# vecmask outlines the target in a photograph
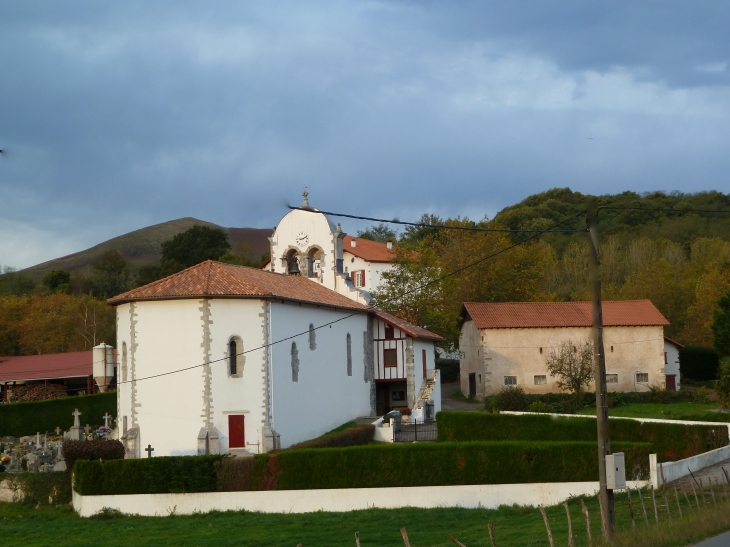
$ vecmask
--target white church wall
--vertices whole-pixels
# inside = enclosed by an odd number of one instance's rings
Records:
[[[266,409],[265,394],[265,377],[263,369],[265,361],[265,350],[261,348],[265,344],[264,321],[266,301],[253,299],[210,299],[211,323],[210,327],[211,341],[211,360],[223,359],[211,365],[212,379],[212,404],[214,425],[218,431],[221,452],[227,452],[229,448],[229,415],[244,415],[244,440],[246,449],[255,453],[260,452],[261,429],[265,424]],[[243,347],[237,349],[238,353],[255,350],[237,357],[237,368],[243,371],[232,377],[229,372],[228,346],[234,336]],[[198,428],[203,426],[202,418],[198,418]],[[199,391],[203,388],[201,379]]]
[[[354,313],[349,311],[289,303],[271,303],[271,333],[274,341],[307,331],[311,325],[316,327],[341,318],[347,318],[331,325],[314,331],[314,342],[310,347],[310,335],[305,334],[272,347],[272,372],[273,428],[280,436],[282,448],[316,437],[356,417],[368,415],[370,411],[370,384],[364,380],[364,334],[367,328],[366,313]],[[347,336],[349,332],[352,374],[348,377]],[[296,362],[293,367],[292,344],[296,344]],[[293,381],[293,373],[297,381]]]
[[[197,435],[202,424],[202,381],[203,367],[149,379],[144,378],[202,364],[203,359],[200,299],[141,302],[118,306],[121,322],[118,329],[119,341],[128,343],[129,380],[136,378],[137,382],[120,386],[119,394],[122,418],[126,415],[129,427],[133,427],[135,419],[140,429],[139,445],[145,447],[151,443],[155,456],[196,454]],[[132,351],[130,309],[133,304],[135,315],[134,331],[136,347]],[[132,408],[133,394],[135,388],[138,407]],[[134,371],[130,370],[134,356]]]

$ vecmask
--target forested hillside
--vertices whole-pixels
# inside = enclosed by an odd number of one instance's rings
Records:
[[[718,192],[637,194],[626,192],[619,195],[598,196],[601,239],[600,252],[604,299],[651,299],[671,323],[665,334],[688,344],[712,346],[711,317],[717,298],[730,287],[730,215],[713,211],[730,211],[730,196]],[[554,233],[542,235],[538,240],[491,258],[452,277],[437,282],[444,272],[453,272],[525,238],[526,234],[484,233],[409,227],[399,235],[398,269],[387,276],[388,283],[377,295],[383,307],[445,335],[452,344],[458,337],[458,311],[462,301],[588,300],[588,246],[586,233]],[[554,189],[534,196],[499,212],[493,220],[447,219],[424,215],[426,223],[481,227],[520,229],[545,229],[584,210],[588,197],[568,189]],[[560,227],[579,230],[586,226],[582,215]],[[427,288],[416,291],[409,290],[432,281]],[[651,207],[671,211],[649,211]]]

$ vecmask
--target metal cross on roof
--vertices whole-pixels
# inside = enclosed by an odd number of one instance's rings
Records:
[[[304,185],[304,190],[302,195],[303,197],[303,201],[301,207],[309,207],[308,198],[309,193],[307,189],[306,185]]]
[[[148,458],[150,458],[152,457],[152,453],[154,450],[153,446],[152,448],[150,443],[149,445],[148,443],[148,447],[144,449],[147,453],[148,451]]]

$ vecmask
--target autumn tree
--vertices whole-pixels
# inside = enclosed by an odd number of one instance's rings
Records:
[[[594,375],[594,369],[593,365],[594,357],[593,343],[588,339],[575,342],[571,340],[562,341],[556,346],[551,348],[547,360],[547,368],[549,373],[558,379],[557,384],[560,389],[573,393],[576,399],[576,403],[580,403],[583,387],[590,385]]]

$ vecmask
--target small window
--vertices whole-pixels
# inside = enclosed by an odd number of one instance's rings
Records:
[[[517,377],[515,376],[505,376],[504,379],[504,385],[508,386],[509,385],[517,385]]]
[[[312,351],[316,350],[316,331],[313,324],[311,323],[310,323],[308,332],[309,336],[309,349]]]
[[[237,354],[238,354],[236,341],[232,339],[229,343],[229,372],[231,376],[235,376],[237,373]]]
[[[384,349],[383,353],[384,367],[397,367],[397,349]]]
[[[669,363],[668,362],[667,352],[664,352],[664,363],[665,365]]]
[[[611,353],[612,352],[614,351],[614,347],[612,345],[610,348]]]
[[[347,376],[352,376],[352,350],[351,337],[350,333],[347,333],[346,338],[346,347],[347,369]]]
[[[546,385],[547,381],[546,380],[546,375],[535,375],[534,378],[534,385]]]
[[[480,385],[482,382],[482,375],[480,374],[478,375],[479,381]]]
[[[647,383],[649,382],[648,373],[636,373],[636,382],[639,383]]]
[[[618,383],[618,374],[606,374],[606,382],[607,384],[612,383]]]
[[[298,350],[295,342],[293,342],[291,348],[291,358],[292,380],[294,383],[298,383],[299,367],[300,365],[298,357]]]
[[[394,331],[394,327],[393,327],[389,325],[385,325],[385,339],[394,339],[395,337]]]
[[[539,349],[539,353],[541,354],[543,353],[543,349],[541,346]]]

